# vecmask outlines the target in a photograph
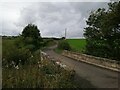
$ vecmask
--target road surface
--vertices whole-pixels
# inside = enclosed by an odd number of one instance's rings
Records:
[[[53,52],[55,51],[51,48],[44,51],[50,56],[50,57],[56,59],[54,60],[58,60],[58,59],[63,63],[70,67],[71,68],[73,68],[76,72],[77,75],[89,81],[90,81],[90,83],[94,86],[98,88],[118,88],[118,84],[119,84],[120,84],[120,83],[118,83],[119,80],[118,81],[118,76],[119,76],[118,72],[116,72],[109,70],[98,67],[88,64],[78,61],[74,60],[70,58],[68,58],[64,56],[60,55],[62,54],[58,54],[55,52]]]

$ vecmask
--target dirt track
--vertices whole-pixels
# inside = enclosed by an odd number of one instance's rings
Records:
[[[113,72],[113,71],[101,68],[91,65],[81,62],[77,61],[74,60],[66,57],[59,54],[58,54],[51,49],[53,48],[45,50],[45,52],[49,55],[51,56],[49,57],[56,59],[54,60],[58,60],[59,59],[60,61],[76,71],[76,75],[77,73],[78,77],[81,77],[89,81],[90,81],[90,83],[96,87],[101,88],[118,88],[118,76],[119,76],[117,72]]]

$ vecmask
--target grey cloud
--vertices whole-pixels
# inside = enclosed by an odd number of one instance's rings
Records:
[[[103,2],[104,3],[98,2],[61,2],[57,3],[53,2],[40,2],[38,3],[33,3],[29,6],[25,8],[23,8],[20,12],[20,17],[19,19],[14,25],[20,29],[23,29],[28,23],[32,23],[37,25],[40,30],[42,36],[46,36],[50,37],[52,36],[59,37],[64,36],[64,31],[66,27],[67,29],[67,36],[68,38],[83,37],[83,32],[85,25],[86,27],[85,19],[87,19],[91,10],[95,10],[100,7],[107,7],[107,3]],[[17,29],[16,33],[20,32],[23,30],[18,31]]]
[[[2,24],[2,35],[9,35],[7,36],[11,35],[10,36],[12,35],[17,36],[15,35],[19,35],[19,31],[17,29],[19,28],[14,27],[14,25],[6,23],[4,24]]]

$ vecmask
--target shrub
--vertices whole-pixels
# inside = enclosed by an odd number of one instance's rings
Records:
[[[62,42],[61,40],[58,44],[58,48],[64,50],[71,50],[71,48],[68,42],[64,40]]]
[[[15,65],[22,64],[22,65],[28,62],[30,56],[31,56],[31,54],[30,51],[28,49],[23,48],[19,49],[13,46],[13,47],[11,47],[11,50],[7,51],[7,53],[6,55],[5,58],[4,58],[5,60],[3,61],[3,64],[5,64],[5,67],[7,64],[8,66],[13,66],[12,62],[14,62]],[[5,62],[5,63],[4,63]]]

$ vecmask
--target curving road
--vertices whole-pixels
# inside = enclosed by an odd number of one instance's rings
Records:
[[[77,76],[80,77],[81,77],[87,80],[94,86],[98,88],[118,88],[119,85],[117,84],[120,84],[120,83],[118,83],[119,80],[118,79],[119,77],[118,72],[113,72],[113,71],[101,68],[88,64],[82,62],[76,61],[70,58],[68,58],[59,54],[58,54],[55,52],[54,52],[53,48],[55,48],[54,46],[52,49],[52,47],[44,51],[50,56],[50,57],[55,59],[56,60],[60,60],[60,61],[76,71]]]

